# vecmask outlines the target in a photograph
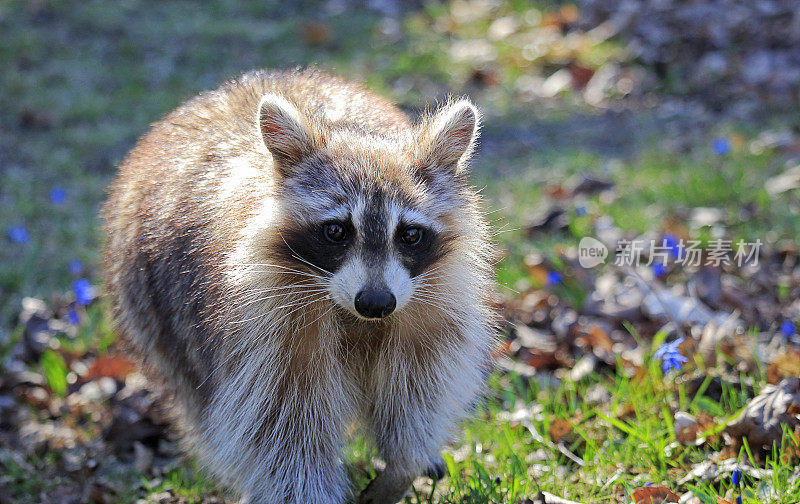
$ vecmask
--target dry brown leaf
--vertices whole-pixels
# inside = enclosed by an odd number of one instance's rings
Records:
[[[776,384],[783,379],[793,377],[800,375],[800,351],[792,350],[778,356],[767,368],[767,382],[771,384]]]
[[[126,358],[118,355],[109,355],[107,356],[101,356],[97,357],[89,368],[86,374],[83,378],[86,381],[96,380],[105,377],[109,377],[121,382],[123,382],[128,375],[135,370],[134,364]]]
[[[599,348],[611,352],[613,348],[613,343],[608,333],[602,328],[596,325],[594,325],[589,328],[588,335],[589,344],[594,348]]]
[[[548,270],[542,261],[541,257],[535,254],[530,254],[524,258],[524,264],[530,277],[534,282],[535,285],[545,286],[546,282]]]
[[[548,196],[555,199],[567,199],[572,196],[571,192],[561,184],[556,184],[545,187],[545,191]]]
[[[706,413],[700,413],[697,415],[698,427],[698,434],[701,435],[713,431],[717,425],[715,419],[710,415]],[[719,440],[720,435],[718,434],[708,434],[705,438],[706,442],[714,444]]]
[[[559,11],[559,16],[562,22],[568,24],[575,23],[578,19],[579,15],[579,11],[577,6],[573,4],[564,4]]]
[[[497,86],[500,82],[500,77],[495,70],[487,68],[478,68],[473,71],[469,81],[479,86],[486,87]]]
[[[667,488],[662,486],[647,486],[634,490],[632,498],[635,504],[651,504],[674,503],[678,503],[680,498],[679,496]]]
[[[571,432],[573,427],[571,421],[564,419],[555,419],[551,424],[548,431],[551,438],[556,444],[560,441]]]
[[[637,414],[635,406],[630,400],[626,400],[618,409],[617,414],[617,418],[621,420],[628,419],[632,419],[636,418]]]
[[[300,27],[300,37],[307,45],[318,46],[328,43],[332,38],[332,31],[330,26],[326,23],[319,21],[312,21],[304,24]]]
[[[554,369],[560,367],[561,361],[555,351],[540,351],[536,349],[526,349],[527,355],[525,359],[526,364],[536,369]]]
[[[575,89],[584,89],[596,72],[594,69],[574,61],[569,67],[570,74],[572,78],[572,84]]]

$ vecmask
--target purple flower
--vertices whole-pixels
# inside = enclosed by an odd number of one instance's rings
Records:
[[[794,323],[789,319],[785,319],[780,328],[780,332],[787,338],[793,335],[796,329]]]
[[[581,205],[575,208],[576,214],[579,216],[584,216],[587,214],[587,210],[585,206]]]
[[[561,274],[555,271],[548,271],[546,278],[546,286],[553,286],[562,283],[563,279]]]
[[[665,374],[671,369],[680,370],[683,366],[684,363],[688,362],[688,359],[681,354],[678,348],[683,341],[683,338],[679,338],[671,343],[665,343],[654,353],[654,358],[662,361],[662,369]]]
[[[80,323],[80,316],[76,309],[70,309],[67,314],[69,322],[74,325],[79,325]]]
[[[720,137],[713,140],[711,146],[713,151],[716,155],[723,156],[728,155],[731,151],[731,146],[730,141],[724,137]]]
[[[737,468],[732,473],[731,477],[731,481],[734,486],[738,486],[739,485],[741,481],[742,473],[741,469]]]
[[[29,235],[25,227],[20,225],[13,226],[9,226],[7,230],[7,235],[10,240],[14,243],[21,244],[27,244],[29,241]]]
[[[666,268],[664,264],[662,263],[653,263],[652,268],[653,272],[656,277],[661,277],[665,275],[666,273]]]
[[[69,268],[71,273],[75,275],[77,275],[81,273],[83,269],[83,267],[82,262],[78,259],[73,259],[69,264]]]
[[[66,192],[63,188],[59,187],[55,187],[51,189],[49,194],[49,198],[52,203],[56,205],[62,205],[66,200]]]
[[[90,282],[84,278],[79,278],[73,282],[73,290],[75,294],[76,302],[79,306],[85,306],[91,303],[94,297],[92,288]]]

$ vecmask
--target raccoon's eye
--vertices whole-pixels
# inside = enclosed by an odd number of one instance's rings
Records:
[[[402,231],[400,235],[400,238],[402,242],[408,245],[418,245],[422,240],[423,235],[423,231],[421,228],[413,227],[409,227]]]
[[[334,243],[338,243],[344,241],[347,236],[345,229],[341,224],[335,223],[329,223],[324,225],[324,234],[327,240]]]

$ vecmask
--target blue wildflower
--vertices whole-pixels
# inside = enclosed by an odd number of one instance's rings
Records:
[[[29,235],[25,227],[20,225],[17,225],[8,227],[7,234],[8,238],[14,243],[21,244],[27,244],[29,241]]]
[[[553,286],[562,283],[563,279],[561,274],[555,271],[548,271],[546,278],[546,282],[547,286]]]
[[[653,272],[656,277],[661,277],[665,275],[666,273],[666,268],[664,264],[662,263],[653,263],[652,268]]]
[[[69,268],[71,273],[75,275],[77,275],[81,273],[83,269],[83,267],[82,262],[78,259],[73,259],[69,264]]]
[[[80,323],[80,316],[76,309],[70,309],[67,314],[69,322],[74,325],[79,325]]]
[[[795,333],[796,329],[794,323],[789,319],[785,319],[780,328],[780,332],[787,338],[791,336]]]
[[[732,473],[731,477],[731,481],[734,486],[738,486],[739,485],[741,481],[742,473],[741,469],[737,468]]]
[[[581,205],[575,208],[576,214],[579,216],[584,216],[587,214],[587,210],[585,206]]]
[[[678,238],[673,235],[669,234],[665,234],[663,237],[663,245],[668,248],[671,255],[675,258],[681,257],[680,256],[682,248],[678,239]]]
[[[712,149],[715,154],[721,156],[725,156],[731,152],[731,145],[729,139],[722,137],[720,137],[713,140],[712,145]]]
[[[681,354],[678,348],[683,341],[683,338],[679,338],[671,343],[665,343],[654,353],[654,358],[662,361],[662,369],[665,374],[671,369],[680,370],[683,366],[684,363],[688,362],[688,359]]]
[[[59,187],[55,187],[50,190],[49,197],[50,201],[54,204],[59,205],[63,204],[66,200],[66,192],[63,188]]]
[[[73,290],[75,294],[76,302],[79,306],[85,306],[91,303],[94,297],[90,282],[84,278],[79,278],[73,282]]]

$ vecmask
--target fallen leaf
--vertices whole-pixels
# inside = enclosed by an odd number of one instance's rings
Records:
[[[530,278],[534,281],[536,285],[543,286],[546,284],[547,273],[548,271],[541,256],[537,254],[528,254],[524,259],[524,265],[528,272]]]
[[[105,377],[109,377],[124,383],[126,377],[135,370],[134,364],[125,357],[111,355],[109,356],[101,356],[97,357],[89,368],[86,374],[82,378],[86,381],[96,380]]]
[[[538,208],[526,227],[526,232],[530,237],[537,233],[558,231],[568,229],[569,221],[567,217],[566,212],[563,208],[555,204]]]
[[[766,191],[771,195],[775,195],[800,187],[800,165],[798,165],[776,176],[772,177],[766,181],[765,186]]]
[[[552,440],[557,443],[572,431],[572,426],[571,422],[565,419],[555,419],[551,424],[549,428],[548,432]]]
[[[500,82],[500,78],[497,72],[492,69],[485,69],[481,68],[474,70],[470,78],[471,82],[477,85],[484,87],[497,86]]]
[[[582,504],[582,503],[562,498],[550,493],[542,491],[531,501],[535,504]]]
[[[712,321],[716,321],[718,325],[730,324],[741,325],[733,315],[723,312],[715,312],[706,306],[696,298],[676,294],[666,289],[662,289],[653,285],[648,285],[649,289],[643,300],[643,310],[650,318],[672,321],[678,324],[706,325]]]
[[[699,423],[697,418],[685,412],[680,411],[675,413],[673,422],[676,439],[681,443],[685,445],[693,444],[697,438],[699,427]]]
[[[633,495],[633,500],[635,504],[651,504],[674,503],[678,503],[680,498],[679,496],[667,488],[662,486],[647,486],[634,490]]]
[[[774,385],[783,379],[793,377],[800,375],[800,353],[796,350],[791,350],[778,356],[767,368],[767,382]]]
[[[593,348],[599,348],[610,352],[613,348],[613,343],[608,333],[601,327],[594,325],[589,328],[588,334],[590,343]]]
[[[595,70],[589,67],[576,62],[570,64],[569,69],[572,79],[573,88],[580,90],[584,89],[594,75],[595,74]]]
[[[738,417],[725,428],[724,432],[731,437],[733,442],[746,438],[751,446],[760,446],[770,450],[773,443],[780,443],[783,430],[782,425],[795,426],[800,425],[800,421],[797,416],[800,411],[800,378],[783,379],[778,385],[766,385],[758,396],[752,399]]]
[[[522,354],[528,354],[524,361],[531,367],[538,369],[556,369],[561,366],[561,360],[555,351],[541,351],[537,349],[528,349]]]
[[[300,28],[300,34],[301,38],[307,45],[314,46],[324,45],[332,39],[332,31],[329,25],[323,22],[317,21],[313,21],[303,24]]]
[[[568,182],[569,189],[568,194],[569,198],[579,194],[594,195],[606,191],[614,187],[614,182],[609,179],[599,177],[592,174],[585,173],[571,178]]]
[[[566,24],[570,24],[574,23],[578,20],[579,14],[578,7],[573,4],[564,4],[560,9],[558,14],[561,21]]]

